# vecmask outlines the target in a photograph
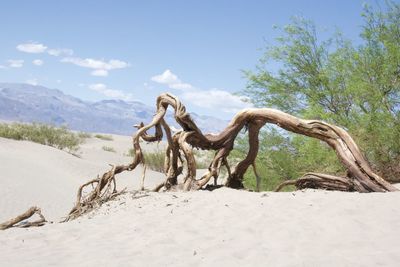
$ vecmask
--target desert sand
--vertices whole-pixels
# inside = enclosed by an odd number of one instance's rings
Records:
[[[268,192],[258,193],[222,188],[211,191],[155,193],[135,191],[139,188],[142,169],[117,175],[118,189],[126,187],[129,191],[90,213],[68,223],[57,223],[73,205],[77,188],[82,183],[109,169],[108,164],[127,163],[131,160],[126,154],[131,146],[131,137],[113,135],[113,142],[92,138],[82,145],[78,153],[79,157],[50,147],[23,141],[17,141],[0,138],[0,222],[17,215],[33,205],[39,206],[47,220],[55,222],[42,227],[25,229],[15,228],[0,232],[0,266],[400,266],[400,192],[363,194],[310,190],[278,193]],[[145,187],[150,189],[164,178],[163,174],[148,170],[146,176]],[[144,150],[156,150],[158,145],[144,145]],[[102,146],[112,146],[117,152],[103,151]]]

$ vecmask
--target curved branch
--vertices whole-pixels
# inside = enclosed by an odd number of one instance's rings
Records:
[[[36,226],[41,226],[45,224],[47,222],[45,218],[42,214],[40,208],[34,206],[34,207],[29,208],[28,210],[14,218],[11,219],[5,222],[0,224],[0,230],[5,230],[12,227],[22,227],[24,228]],[[35,221],[31,222],[19,223],[29,218],[35,214],[39,215],[39,219]]]
[[[168,190],[177,186],[178,176],[182,173],[183,167],[182,151],[187,164],[187,175],[184,181],[183,190],[196,190],[207,184],[212,177],[216,180],[222,165],[226,166],[228,173],[227,186],[238,188],[243,188],[243,176],[250,165],[252,164],[256,175],[255,161],[258,151],[258,135],[261,127],[267,123],[274,124],[286,130],[321,140],[327,143],[336,153],[341,162],[347,170],[348,177],[339,177],[322,174],[310,173],[293,182],[286,182],[282,186],[293,184],[300,188],[308,187],[335,190],[366,192],[375,192],[398,191],[395,187],[374,172],[349,134],[342,128],[318,120],[304,120],[275,109],[264,108],[243,110],[234,117],[224,130],[217,134],[203,134],[187,112],[185,107],[178,98],[170,94],[162,94],[157,99],[157,111],[151,122],[146,125],[142,123],[137,126],[138,130],[133,136],[134,157],[132,163],[113,167],[111,171],[106,172],[99,178],[93,180],[81,186],[78,191],[76,204],[69,214],[66,220],[75,218],[91,209],[98,203],[109,199],[117,194],[115,186],[115,175],[125,171],[130,171],[136,168],[139,163],[145,164],[140,144],[140,138],[149,142],[161,141],[164,129],[168,142],[165,163],[166,181],[161,184],[154,190],[158,191],[164,188]],[[234,141],[240,131],[245,127],[249,129],[249,150],[246,158],[237,164],[231,172],[227,162],[227,158],[234,145]],[[196,180],[196,163],[193,155],[192,148],[217,151],[207,173],[200,180]],[[182,127],[183,131],[177,133],[172,136],[169,126],[165,121],[164,117],[169,106],[173,108],[176,122]],[[82,190],[86,185],[97,185],[86,197],[82,198]],[[155,126],[155,135],[149,135],[146,131]],[[113,190],[109,189],[113,186]]]
[[[397,189],[374,172],[372,170],[368,163],[349,134],[341,128],[321,121],[313,120],[304,120],[278,110],[266,108],[255,109],[247,109],[238,113],[221,133],[217,134],[203,134],[188,114],[185,108],[177,98],[169,94],[161,94],[157,100],[157,113],[152,122],[148,127],[152,127],[164,115],[169,105],[173,107],[175,111],[175,118],[185,132],[193,132],[185,141],[192,146],[202,149],[213,150],[225,149],[229,151],[233,148],[233,142],[240,130],[247,125],[249,126],[249,134],[253,137],[250,143],[251,148],[245,160],[240,163],[234,170],[227,184],[229,186],[238,187],[242,186],[241,182],[244,173],[248,166],[252,164],[257,153],[258,138],[254,138],[260,127],[266,123],[272,123],[286,130],[318,139],[325,142],[334,149],[338,157],[348,172],[349,176],[357,186],[359,192],[374,192],[397,191]]]
[[[279,192],[285,187],[290,185],[294,185],[298,189],[303,189],[310,188],[330,190],[345,191],[349,192],[356,191],[360,191],[364,188],[358,188],[356,184],[353,183],[353,181],[347,178],[330,175],[317,173],[307,173],[302,177],[296,180],[289,180],[282,183],[275,189],[275,192]]]

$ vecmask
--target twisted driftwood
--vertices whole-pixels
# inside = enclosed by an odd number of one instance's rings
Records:
[[[347,171],[347,176],[343,177],[314,173],[309,173],[297,180],[285,182],[278,187],[278,191],[287,185],[294,185],[298,188],[318,188],[331,190],[367,192],[378,192],[397,191],[397,189],[374,172],[349,134],[342,128],[318,120],[304,120],[274,109],[264,108],[243,110],[237,114],[223,131],[217,134],[203,134],[187,112],[185,107],[177,97],[167,93],[160,95],[157,99],[157,111],[151,122],[146,125],[142,124],[135,126],[139,129],[133,136],[133,143],[134,155],[132,164],[113,166],[111,170],[96,178],[82,185],[78,190],[76,203],[65,219],[66,221],[76,218],[121,193],[116,190],[115,176],[121,172],[134,170],[138,164],[145,164],[139,141],[156,142],[162,140],[164,133],[168,142],[165,157],[164,171],[166,175],[166,180],[156,187],[153,191],[168,190],[197,190],[206,185],[213,177],[215,182],[223,166],[228,170],[228,178],[225,185],[234,188],[243,188],[243,177],[248,167],[252,166],[256,174],[258,187],[260,178],[256,170],[255,160],[258,152],[259,141],[258,136],[261,127],[268,123],[274,124],[286,130],[318,139],[325,142],[334,150]],[[227,159],[234,146],[234,141],[238,134],[243,128],[247,128],[249,137],[249,150],[246,157],[231,169]],[[209,166],[208,170],[200,179],[196,180],[196,163],[192,148],[215,151],[215,155]],[[170,128],[164,119],[166,113],[169,106],[173,107],[175,120],[183,129],[172,135]],[[178,178],[183,172],[185,165],[186,171],[183,180],[179,183]],[[150,135],[146,132],[151,128],[155,129],[154,135]],[[94,188],[87,193],[83,193],[85,189],[90,186]]]
[[[4,230],[13,227],[28,228],[26,227],[40,226],[44,225],[46,223],[46,219],[45,218],[42,214],[40,208],[36,207],[32,207],[28,209],[28,210],[14,218],[11,219],[1,224],[0,225],[0,230]],[[39,219],[35,221],[29,222],[22,222],[34,215],[35,214],[39,215]]]
[[[166,157],[166,168],[167,180],[155,189],[159,190],[163,187],[167,190],[177,185],[177,177],[181,172],[177,164],[183,154],[187,164],[187,173],[183,185],[183,190],[193,190],[198,189],[208,183],[211,177],[217,178],[221,167],[225,166],[228,170],[229,176],[225,186],[236,188],[243,188],[243,175],[251,164],[255,168],[254,162],[257,155],[259,142],[258,135],[260,128],[267,123],[271,123],[289,131],[315,138],[325,142],[334,149],[339,159],[347,170],[347,177],[339,177],[314,173],[301,178],[296,185],[308,185],[314,188],[321,188],[333,190],[343,190],[343,186],[346,185],[346,191],[373,192],[397,191],[397,189],[374,172],[349,134],[342,128],[318,120],[303,120],[278,110],[266,108],[244,110],[238,113],[220,134],[203,134],[186,111],[185,106],[175,97],[169,94],[161,94],[157,100],[157,113],[150,124],[141,126],[135,138],[152,127],[156,127],[156,133],[152,140],[161,140],[162,136],[161,130],[163,126],[168,136],[168,129],[163,119],[169,105],[174,109],[176,122],[184,129],[168,139],[168,145]],[[249,150],[247,156],[230,171],[227,161],[230,152],[233,148],[234,140],[243,127],[248,128],[249,140]],[[195,180],[196,168],[195,162],[191,148],[195,148],[216,151],[207,173],[199,180]]]
[[[178,98],[170,94],[162,94],[157,99],[157,111],[151,122],[146,125],[142,124],[135,126],[139,129],[133,136],[134,157],[130,164],[114,166],[102,175],[80,186],[78,190],[76,203],[64,220],[67,221],[76,218],[120,194],[125,191],[117,191],[115,176],[123,171],[131,171],[141,164],[145,165],[142,180],[142,190],[146,167],[140,144],[140,139],[149,142],[161,141],[165,132],[168,143],[165,156],[164,171],[166,175],[166,180],[156,187],[153,191],[168,190],[198,190],[207,184],[213,176],[215,184],[222,167],[227,169],[228,177],[225,185],[234,188],[243,188],[243,177],[248,167],[252,165],[257,181],[257,191],[259,187],[260,178],[257,172],[255,161],[258,151],[259,141],[258,137],[261,127],[268,123],[274,124],[286,130],[321,140],[327,143],[335,152],[347,171],[346,177],[315,173],[308,173],[296,180],[286,181],[277,187],[276,192],[289,185],[295,185],[298,189],[309,188],[314,188],[330,190],[367,192],[384,192],[397,191],[397,189],[374,172],[349,134],[342,128],[318,120],[304,120],[274,109],[264,108],[243,110],[237,114],[223,131],[217,134],[203,134],[187,112],[185,107]],[[26,227],[43,225],[46,221],[38,207],[32,207],[24,213],[0,225],[0,231],[12,227]],[[234,146],[234,141],[238,134],[244,128],[248,129],[249,141],[249,150],[245,158],[241,161],[231,170],[227,159]],[[208,170],[200,179],[196,180],[196,163],[192,148],[215,151],[215,155],[209,166]],[[183,129],[172,135],[169,125],[165,122],[164,117],[169,106],[173,107],[175,120]],[[34,222],[20,223],[35,214],[39,214],[40,219]],[[186,170],[183,180],[180,184],[177,179],[183,172],[185,166]],[[155,130],[154,135],[150,135],[146,132],[154,126]],[[84,192],[89,186],[93,188],[88,192]]]

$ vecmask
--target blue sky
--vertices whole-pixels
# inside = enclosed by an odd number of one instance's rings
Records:
[[[170,92],[180,97],[191,111],[201,114],[213,114],[218,117],[229,118],[239,109],[250,106],[233,94],[245,88],[246,82],[240,70],[254,69],[266,43],[272,44],[279,33],[273,26],[289,24],[291,16],[302,16],[315,22],[322,37],[339,28],[345,36],[357,43],[362,23],[361,11],[364,1],[355,0],[327,1],[310,0],[250,1],[115,1],[25,1],[1,1],[0,8],[1,23],[0,62],[0,82],[26,82],[59,89],[68,94],[90,101],[113,98],[138,100],[154,106],[156,96],[163,92]],[[384,1],[367,1],[374,5],[384,6]]]

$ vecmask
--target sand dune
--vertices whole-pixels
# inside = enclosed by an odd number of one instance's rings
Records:
[[[155,193],[130,191],[98,209],[72,222],[49,224],[39,228],[11,229],[0,232],[0,266],[398,266],[400,261],[400,205],[400,192],[362,194],[309,190],[290,193],[256,193],[222,188],[214,191]],[[107,168],[107,163],[127,163],[130,159],[124,155],[130,145],[130,138],[114,136],[114,141],[91,139],[81,148],[81,158],[52,148],[31,143],[0,139],[0,191],[2,198],[0,205],[0,215],[1,221],[19,213],[33,204],[41,206],[46,217],[55,220],[65,214],[73,203],[77,186]],[[119,187],[128,186],[131,190],[138,187],[141,172],[136,171],[118,176]],[[148,172],[146,182],[149,188],[164,177],[157,172]],[[106,144],[116,149],[116,153],[106,152],[100,148]]]
[[[0,222],[5,220],[33,205],[40,206],[48,219],[57,220],[66,214],[73,205],[78,187],[86,181],[110,169],[109,164],[125,164],[130,162],[130,157],[126,156],[131,145],[131,137],[114,135],[112,141],[107,141],[96,138],[89,138],[77,153],[80,158],[66,152],[50,147],[26,141],[18,141],[0,138],[0,190],[2,197],[0,208]],[[142,170],[140,166],[132,172],[123,173],[118,176],[118,182],[119,188],[138,189],[140,184],[140,178],[142,174]],[[147,170],[146,186],[152,187],[163,179],[163,174]],[[116,152],[109,152],[102,149],[103,145],[114,148]],[[148,150],[155,150],[157,145],[143,145]]]

